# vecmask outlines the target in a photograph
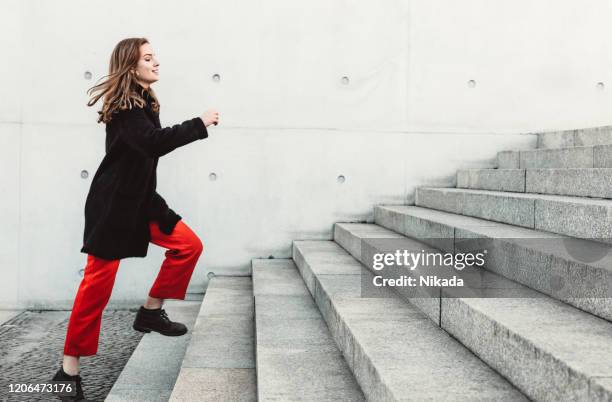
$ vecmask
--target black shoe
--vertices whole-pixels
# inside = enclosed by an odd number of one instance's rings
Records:
[[[69,393],[74,395],[63,395],[57,394],[58,398],[63,401],[84,401],[86,400],[83,393],[82,386],[82,379],[80,375],[75,375],[73,376],[69,375],[64,371],[62,366],[55,374],[51,381],[74,382],[72,385],[72,389],[70,392],[64,391],[65,394]],[[58,383],[58,391],[61,389]],[[73,391],[76,389],[76,392]]]
[[[187,333],[187,327],[183,324],[178,322],[174,322],[169,319],[167,314],[164,309],[160,308],[151,310],[145,308],[141,306],[136,316],[133,326],[135,330],[147,333],[154,331],[166,336],[180,336]]]

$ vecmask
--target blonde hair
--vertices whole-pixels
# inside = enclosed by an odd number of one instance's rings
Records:
[[[109,66],[109,73],[106,80],[90,88],[87,93],[92,96],[86,106],[92,106],[101,98],[103,98],[102,110],[98,111],[99,117],[97,123],[101,122],[108,123],[112,118],[113,113],[120,110],[131,109],[134,105],[140,107],[144,107],[146,101],[144,100],[142,91],[135,90],[135,88],[143,88],[137,81],[132,71],[137,65],[140,55],[140,46],[150,42],[145,38],[128,38],[120,41],[115,47],[111,55]],[[157,98],[152,88],[149,86],[148,91],[152,99],[152,108],[155,113],[159,113],[160,106]]]

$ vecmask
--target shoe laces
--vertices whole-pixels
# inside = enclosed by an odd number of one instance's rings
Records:
[[[165,321],[170,322],[170,320],[165,310],[161,308],[160,315]]]

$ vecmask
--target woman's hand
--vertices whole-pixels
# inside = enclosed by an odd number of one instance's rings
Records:
[[[216,110],[212,109],[209,109],[200,116],[206,127],[210,126],[212,124],[217,125],[219,121],[219,114]]]

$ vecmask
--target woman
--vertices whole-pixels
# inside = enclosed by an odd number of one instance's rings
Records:
[[[169,336],[179,336],[188,332],[184,324],[171,321],[162,306],[164,299],[184,299],[189,281],[202,250],[202,243],[198,237],[166,203],[156,191],[156,170],[158,158],[181,146],[208,137],[207,127],[219,122],[219,114],[211,108],[201,116],[167,128],[161,128],[159,117],[160,105],[151,85],[158,80],[159,64],[147,38],[130,38],[118,42],[111,56],[108,79],[87,91],[92,97],[87,106],[93,106],[100,98],[104,98],[98,121],[106,123],[106,154],[92,180],[85,206],[84,242],[81,252],[88,254],[84,275],[74,301],[66,336],[62,366],[53,377],[53,381],[75,381],[77,394],[64,400],[78,400],[83,398],[79,368],[79,357],[97,354],[102,313],[110,297],[121,258],[146,256],[149,242],[167,248],[164,262],[143,306],[137,312],[132,328],[146,333],[153,331]]]

